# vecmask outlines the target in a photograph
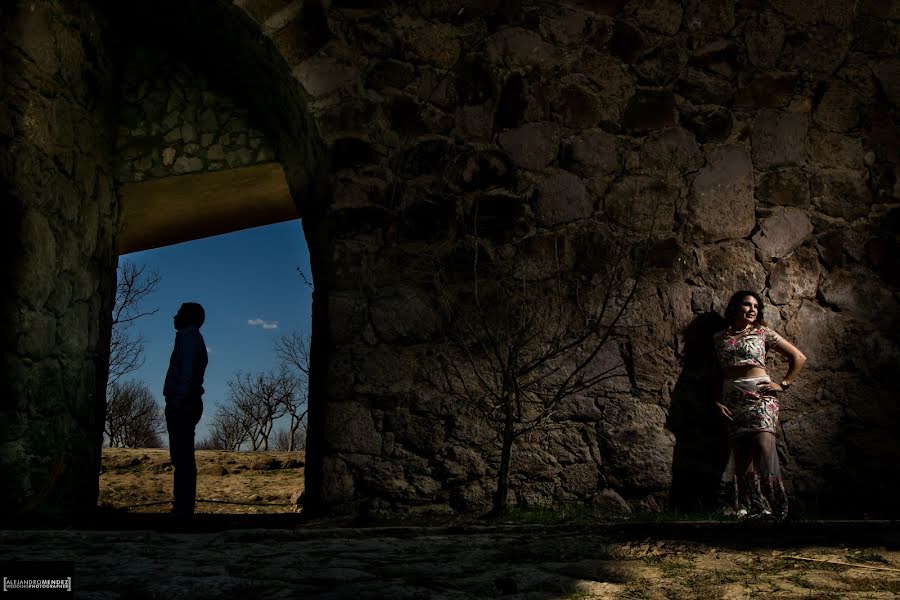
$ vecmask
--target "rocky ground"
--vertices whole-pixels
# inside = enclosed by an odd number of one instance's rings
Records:
[[[900,524],[885,521],[757,523],[717,522],[647,522],[530,524],[471,520],[423,527],[405,523],[357,528],[358,523],[304,520],[289,500],[302,482],[302,457],[294,454],[200,452],[198,456],[201,473],[198,496],[241,504],[201,504],[196,521],[187,526],[167,520],[167,503],[122,510],[126,506],[165,501],[172,482],[165,450],[104,451],[101,500],[104,505],[97,520],[62,530],[0,530],[0,560],[58,560],[74,562],[73,588],[77,597],[102,600],[190,598],[449,598],[574,599],[605,598],[638,599],[714,599],[775,598],[798,599],[883,599],[900,597]]]
[[[98,599],[151,598],[449,598],[572,599],[605,598],[640,599],[686,598],[886,599],[900,597],[900,529],[888,524],[844,525],[836,529],[823,524],[749,528],[736,523],[576,526],[413,527],[324,529],[308,525],[274,529],[228,529],[211,531],[207,524],[182,532],[166,528],[127,530],[0,531],[0,560],[73,560],[75,597]],[[858,545],[861,532],[868,543]]]

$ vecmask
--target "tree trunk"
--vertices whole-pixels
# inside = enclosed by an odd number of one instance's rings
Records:
[[[509,486],[509,476],[512,446],[514,439],[514,408],[513,399],[507,395],[505,402],[505,414],[503,436],[502,436],[501,459],[497,477],[497,487],[491,512],[493,516],[500,516],[506,511]]]

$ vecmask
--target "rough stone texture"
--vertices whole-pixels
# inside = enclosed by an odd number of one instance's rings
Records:
[[[806,141],[808,126],[808,116],[801,113],[793,113],[764,109],[759,112],[753,125],[752,150],[754,166],[758,169],[766,169],[772,167],[787,165],[801,165],[805,163],[806,151]]]
[[[226,94],[210,85],[206,79],[173,57],[139,46],[127,60],[121,86],[121,120],[118,127],[114,165],[116,182],[120,184],[185,174],[241,167],[274,160],[275,154],[272,143],[257,129],[251,126],[247,109],[238,106]]]
[[[750,157],[746,149],[740,146],[724,146],[714,150],[707,158],[708,163],[698,174],[694,180],[689,209],[692,223],[700,230],[707,241],[716,241],[724,239],[743,238],[751,233],[755,224],[755,208],[753,190],[753,175]]]
[[[777,262],[771,269],[769,277],[769,296],[772,302],[779,305],[783,305],[799,299],[813,299],[818,288],[820,268],[816,251],[805,247],[798,249],[790,256]]]
[[[501,133],[498,138],[500,146],[510,157],[515,165],[525,168],[537,170],[548,166],[557,156],[560,134],[559,127],[552,123],[529,123],[519,128]]]
[[[756,259],[753,245],[749,241],[741,240],[706,246],[700,249],[700,268],[705,282],[714,289],[726,294],[728,290],[736,291],[740,289],[755,290],[761,290],[765,285],[765,272],[762,266]],[[725,308],[720,305],[719,309]]]
[[[0,135],[9,150],[0,156],[0,176],[4,184],[4,276],[14,293],[3,305],[4,331],[9,333],[3,349],[3,406],[0,410],[0,471],[4,479],[2,510],[11,520],[19,519],[27,509],[46,515],[58,516],[92,510],[99,494],[96,474],[99,470],[104,391],[116,262],[113,248],[118,215],[110,170],[112,126],[101,110],[112,89],[112,66],[106,49],[99,43],[103,24],[91,10],[77,11],[61,1],[5,6],[4,22],[2,95],[9,111],[10,127]]]
[[[0,114],[0,137],[14,149],[0,159],[10,197],[5,256],[18,257],[7,276],[14,289],[3,314],[12,340],[4,358],[9,390],[1,424],[4,480],[14,483],[12,515],[46,482],[58,456],[70,457],[44,505],[48,512],[68,512],[91,504],[100,439],[101,351],[107,340],[118,207],[112,187],[111,129],[120,124],[133,137],[162,136],[152,154],[131,157],[128,172],[167,174],[255,161],[251,120],[268,133],[301,211],[316,280],[306,508],[417,513],[480,510],[488,505],[499,458],[489,426],[430,380],[446,319],[434,287],[434,260],[451,265],[447,277],[463,299],[471,292],[472,249],[478,247],[481,269],[514,256],[523,281],[562,278],[589,299],[600,297],[613,263],[632,277],[648,244],[648,268],[616,349],[628,376],[569,402],[553,429],[523,440],[513,464],[511,502],[538,506],[619,498],[631,508],[659,508],[668,496],[673,452],[696,449],[697,472],[717,470],[710,457],[727,448],[720,423],[699,412],[671,420],[680,398],[708,408],[710,368],[689,363],[685,331],[741,288],[768,293],[772,323],[811,358],[787,401],[795,402],[793,441],[784,445],[787,486],[799,503],[831,511],[896,510],[897,481],[884,477],[900,459],[892,440],[900,423],[896,401],[897,314],[896,229],[897,173],[896,12],[877,3],[784,2],[748,7],[731,0],[574,5],[381,3],[378,11],[337,3],[185,1],[171,21],[149,1],[127,3],[138,21],[108,3],[110,33],[142,27],[192,58],[196,75],[179,86],[148,84],[136,116],[105,108],[130,105],[110,83],[113,67],[127,74],[126,52],[111,54],[89,9],[75,14],[50,0],[5,11],[3,95],[10,100]],[[233,94],[248,108],[244,122],[222,143],[222,102]],[[201,104],[214,82],[234,84],[208,107]],[[845,433],[846,454],[831,452],[831,431]],[[676,420],[707,424],[699,440]],[[838,494],[850,473],[855,494]]]
[[[803,208],[808,207],[810,200],[810,188],[807,175],[800,169],[794,168],[785,168],[769,172],[764,175],[761,182],[756,188],[757,196],[761,203],[778,206],[791,206]]]
[[[773,258],[782,258],[799,246],[813,230],[812,224],[804,212],[798,209],[786,208],[765,219],[760,224],[760,229],[752,238],[764,260],[769,260]]]
[[[592,200],[588,195],[584,185],[578,177],[564,171],[557,171],[550,174],[540,181],[538,185],[538,200],[536,213],[539,221],[544,225],[551,226],[591,216],[594,208]]]

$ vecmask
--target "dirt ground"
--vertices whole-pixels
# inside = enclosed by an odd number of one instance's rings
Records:
[[[303,491],[303,476],[304,456],[303,452],[233,452],[198,450],[196,454],[198,471],[197,492],[197,512],[243,514],[296,512],[296,505],[290,499]],[[167,449],[138,449],[104,448],[102,454],[99,506],[127,510],[131,512],[169,512],[171,508],[173,477],[172,467]]]
[[[282,529],[251,528],[244,534],[228,525],[221,531],[215,523],[229,513],[248,519],[270,518],[258,513],[293,513],[298,509],[290,499],[303,489],[303,453],[243,453],[198,451],[198,499],[218,501],[198,503],[200,527],[194,532],[146,533],[139,543],[132,532],[74,532],[70,545],[55,537],[57,559],[83,561],[96,554],[96,572],[111,574],[103,552],[122,553],[127,546],[138,556],[156,556],[151,567],[166,575],[155,578],[86,579],[100,598],[139,586],[151,597],[226,597],[237,591],[248,597],[281,597],[284,589],[306,590],[303,597],[354,598],[522,598],[721,599],[780,598],[813,599],[900,599],[900,528],[896,522],[749,524],[730,522],[634,524],[566,525],[560,528],[498,523],[494,525],[453,524],[444,528],[397,523],[391,528],[318,528],[315,523]],[[172,474],[167,450],[104,449],[100,504],[123,513],[161,513],[170,509]],[[0,532],[0,541],[17,548],[17,556],[27,556],[31,547],[42,556],[48,546],[37,534]],[[194,557],[190,569],[169,558],[165,548],[176,542]],[[190,591],[197,569],[223,572]],[[178,588],[164,588],[162,580],[181,569],[185,571]],[[267,549],[255,575],[245,582],[242,570],[260,561],[259,548]],[[241,543],[225,545],[229,553],[223,564],[222,543],[233,538]],[[320,567],[312,571],[294,568],[297,562]],[[114,551],[107,546],[118,535],[122,544]],[[286,564],[273,568],[275,557]]]

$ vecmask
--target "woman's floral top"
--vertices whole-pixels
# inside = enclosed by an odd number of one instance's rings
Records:
[[[766,350],[776,345],[781,338],[777,333],[765,326],[761,326],[750,329],[736,337],[728,336],[725,329],[713,335],[713,341],[720,364],[723,368],[734,366],[756,366],[765,368]]]

